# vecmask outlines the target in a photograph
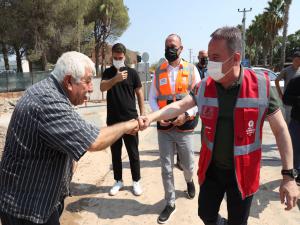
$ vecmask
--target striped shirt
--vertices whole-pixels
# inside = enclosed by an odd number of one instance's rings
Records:
[[[99,132],[98,128],[86,122],[74,111],[70,102],[62,88],[52,74],[51,76],[34,85],[25,92],[23,96],[18,102],[12,115],[7,134],[6,141],[2,158],[0,165],[0,211],[21,219],[29,220],[35,223],[45,223],[60,204],[60,203],[69,193],[69,186],[72,174],[72,166],[73,160],[78,161],[98,136]]]

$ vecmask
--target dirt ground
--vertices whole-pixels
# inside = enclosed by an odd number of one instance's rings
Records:
[[[114,182],[111,164],[111,154],[109,149],[100,152],[86,153],[77,165],[71,186],[72,196],[66,199],[65,204],[65,209],[61,218],[61,225],[143,225],[141,224],[150,225],[157,224],[157,218],[159,214],[165,206],[160,164],[155,125],[144,131],[139,133],[140,143],[141,171],[142,178],[141,181],[143,192],[142,196],[137,197],[132,194],[132,183],[129,162],[126,152],[123,148],[123,177],[125,184],[125,188],[113,197],[108,195],[109,189]],[[267,123],[264,128],[263,153],[260,188],[253,201],[248,225],[298,225],[300,220],[300,204],[292,210],[288,212],[284,210],[284,206],[280,204],[278,189],[280,184],[281,174],[280,176],[281,164],[274,138]],[[176,211],[168,223],[178,225],[202,224],[197,215],[197,197],[192,200],[186,199],[186,184],[182,172],[174,167],[176,195]],[[84,118],[100,127],[105,125],[106,111],[105,104],[86,108],[79,108],[78,111]],[[195,167],[194,180],[197,181],[196,171],[199,154],[200,138],[200,126],[198,126],[194,134],[195,148]],[[226,206],[226,197],[221,205],[220,212],[222,216],[227,217]],[[7,119],[2,114],[0,117],[0,128],[7,126]],[[196,184],[197,196],[199,192],[199,185]]]

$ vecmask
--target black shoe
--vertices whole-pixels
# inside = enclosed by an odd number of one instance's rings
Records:
[[[175,212],[175,204],[174,206],[168,205],[167,205],[163,211],[161,213],[158,218],[158,222],[159,224],[163,224],[167,222],[172,214]]]
[[[195,196],[195,188],[193,180],[191,182],[187,182],[187,194],[189,199],[193,199]]]
[[[228,225],[228,223],[227,219],[226,219],[222,217],[217,221],[217,225]]]

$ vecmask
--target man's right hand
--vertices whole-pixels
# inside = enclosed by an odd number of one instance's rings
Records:
[[[141,131],[147,129],[145,128],[149,127],[150,123],[151,123],[148,117],[146,116],[140,116],[139,118],[138,116],[138,120],[137,118],[139,124],[139,128]]]
[[[128,75],[128,74],[127,70],[121,71],[118,70],[117,73],[116,78],[117,82],[120,82],[126,79],[127,79]]]

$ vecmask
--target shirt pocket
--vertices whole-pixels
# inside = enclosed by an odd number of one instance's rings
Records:
[[[235,136],[235,144],[238,146],[246,145],[251,144],[255,142],[255,138],[257,134],[258,118],[259,112],[258,108],[238,108],[235,112],[235,132],[237,132]]]

